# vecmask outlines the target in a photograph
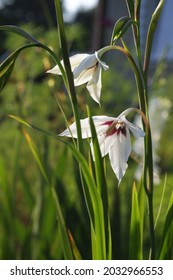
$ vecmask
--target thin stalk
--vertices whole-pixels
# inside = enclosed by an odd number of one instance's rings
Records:
[[[144,146],[145,155],[143,156],[145,157],[144,164],[144,177],[143,175],[144,188],[147,196],[148,204],[149,217],[150,237],[150,257],[151,259],[155,259],[155,236],[154,223],[153,204],[153,159],[152,144],[152,140],[151,131],[149,127],[148,133],[146,135]],[[147,109],[146,113],[148,121],[149,122],[148,110]],[[143,90],[146,95],[147,97],[147,90]],[[145,88],[147,88],[147,83],[146,81]]]
[[[141,1],[135,1],[134,8],[134,15],[130,7],[128,1],[127,2],[129,12],[134,19],[137,24],[133,26],[133,34],[135,46],[137,54],[139,67],[140,71],[140,75],[142,80],[142,86],[138,95],[139,97],[139,104],[142,104],[145,102],[144,106],[142,105],[142,110],[146,116],[148,123],[150,123],[149,119],[148,110],[148,72],[152,42],[152,41],[157,23],[158,17],[158,10],[153,17],[149,28],[144,59],[144,69],[142,63],[140,41],[140,7]],[[154,227],[153,204],[153,165],[152,146],[152,142],[150,126],[149,125],[144,142],[144,165],[143,182],[145,191],[147,196],[148,204],[149,217],[150,237],[150,258],[155,260],[155,236]],[[161,10],[160,6],[164,2],[161,0],[160,5],[158,5],[159,15]],[[138,89],[139,91],[139,86]]]
[[[141,55],[140,32],[140,14],[141,0],[136,0],[133,5],[134,6],[130,8],[130,4],[129,1],[126,1],[127,6],[129,14],[134,21],[136,23],[132,25],[132,30],[134,42],[135,47],[138,60],[140,70],[142,70],[142,62]]]
[[[127,5],[129,9],[130,14],[135,19],[138,24],[138,33],[134,31],[134,41],[137,51],[140,70],[141,75],[143,82],[143,89],[139,95],[139,103],[142,103],[145,99],[145,110],[143,111],[147,118],[149,123],[148,108],[148,73],[149,69],[151,52],[154,35],[161,12],[164,4],[164,0],[160,0],[158,5],[155,10],[152,16],[148,30],[144,55],[143,69],[141,66],[142,64],[140,53],[140,36],[139,29],[140,1],[136,0],[135,2],[137,9],[133,12],[132,6],[133,6],[131,2],[127,1]],[[152,144],[152,140],[150,128],[146,135],[144,147],[145,147],[144,160],[144,178],[143,180],[144,184],[144,188],[147,196],[148,202],[149,217],[150,233],[150,244],[151,242],[150,258],[153,259],[155,258],[155,236],[154,227],[153,204],[153,165]]]
[[[151,194],[149,195],[148,196],[148,203],[149,217],[150,233],[150,250],[149,259],[150,259],[154,260],[155,258],[155,237],[154,222],[153,205],[153,195]]]
[[[106,52],[110,50],[114,50],[119,51],[128,58],[129,61],[133,71],[135,75],[134,75],[135,77],[137,88],[139,103],[140,109],[145,115],[146,111],[146,106],[147,104],[146,95],[144,95],[144,86],[143,79],[139,70],[136,64],[136,63],[128,50],[124,49],[124,48],[119,46],[115,46],[109,45],[99,50],[98,55],[101,56]]]
[[[146,133],[146,136],[144,142],[144,169],[143,182],[148,201],[149,217],[150,232],[151,254],[151,258],[154,259],[155,257],[155,236],[154,229],[153,206],[153,166],[152,147],[152,143],[150,125],[146,130],[146,126],[143,122],[144,129]],[[101,55],[105,52],[112,49],[119,51],[125,55],[128,59],[133,70],[136,81],[138,96],[140,109],[145,115],[147,119],[148,124],[150,124],[149,122],[148,109],[148,102],[147,85],[148,79],[147,75],[144,79],[144,72],[139,70],[134,60],[129,52],[123,48],[118,46],[107,46],[99,51],[100,56]]]
[[[101,202],[99,196],[96,196],[95,190],[95,186],[93,186],[91,180],[87,181],[89,177],[84,176],[81,163],[79,159],[80,165],[79,169],[80,171],[81,181],[84,195],[86,203],[90,217],[91,223],[91,231],[92,241],[94,237],[96,241],[96,246],[97,250],[95,250],[93,257],[97,259],[106,259],[105,240],[105,232],[103,216],[103,211]],[[81,128],[78,105],[74,83],[74,78],[72,73],[71,68],[67,46],[65,31],[65,29],[60,0],[55,0],[55,6],[58,26],[59,28],[59,34],[61,46],[62,55],[64,63],[65,71],[67,79],[67,90],[70,98],[76,124],[77,132],[78,155],[80,160],[83,153],[83,146]],[[74,155],[77,156],[77,152],[76,149]]]
[[[59,28],[59,34],[61,46],[62,55],[64,63],[65,70],[67,79],[67,91],[68,91],[71,102],[72,107],[76,123],[78,137],[77,138],[79,151],[81,151],[83,150],[82,139],[81,130],[80,119],[79,114],[78,105],[74,83],[73,75],[71,69],[70,61],[69,60],[69,56],[66,39],[64,22],[62,12],[61,4],[59,0],[55,0],[55,7],[56,11],[57,21]]]

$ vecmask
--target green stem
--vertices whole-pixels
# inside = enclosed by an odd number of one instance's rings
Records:
[[[144,142],[144,175],[143,179],[144,187],[147,197],[148,201],[149,215],[150,232],[151,254],[151,258],[154,259],[155,255],[155,239],[154,228],[153,205],[153,166],[152,147],[152,143],[150,126],[146,130],[146,126],[143,122],[144,129],[146,133],[146,136]],[[112,49],[119,51],[125,55],[128,59],[133,70],[135,76],[137,88],[139,103],[140,108],[141,110],[145,115],[147,119],[147,121],[150,125],[149,119],[148,112],[148,95],[147,84],[148,82],[147,75],[145,76],[143,72],[141,66],[139,70],[133,58],[129,52],[123,48],[118,46],[107,46],[99,51],[100,56],[105,52]],[[140,55],[137,59],[141,59]],[[141,62],[139,62],[139,65],[141,65]]]
[[[135,77],[137,88],[139,103],[140,109],[145,115],[146,111],[147,103],[146,96],[144,93],[144,84],[143,79],[139,70],[134,60],[129,51],[128,51],[122,47],[118,46],[114,46],[110,45],[103,48],[98,51],[98,55],[101,56],[106,52],[110,50],[114,50],[119,51],[127,57],[129,61],[133,71],[135,75]]]
[[[80,120],[78,106],[78,105],[74,83],[73,75],[71,69],[70,61],[69,60],[69,56],[66,39],[64,22],[62,12],[61,4],[59,0],[55,0],[55,5],[57,20],[57,22],[59,26],[59,31],[62,55],[64,63],[65,70],[67,79],[67,90],[70,98],[73,111],[76,123],[78,137],[77,138],[79,151],[83,152],[82,138]]]
[[[149,258],[153,260],[155,259],[155,239],[154,222],[153,205],[153,194],[149,194],[151,195],[148,195],[148,203],[149,217],[150,233],[150,254]]]

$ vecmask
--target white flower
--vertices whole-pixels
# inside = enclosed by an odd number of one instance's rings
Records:
[[[126,172],[127,166],[127,161],[131,152],[131,147],[130,130],[136,138],[140,137],[144,137],[145,135],[144,131],[138,127],[134,125],[125,118],[126,114],[136,109],[128,109],[121,114],[116,118],[105,116],[92,116],[93,120],[97,134],[101,153],[102,157],[108,154],[112,168],[120,184],[122,178]],[[91,132],[88,118],[86,118],[81,120],[82,138],[91,138]],[[72,137],[77,138],[76,123],[69,126],[70,127],[60,134],[60,136]],[[91,149],[93,150],[92,146],[91,142]]]
[[[92,98],[98,103],[100,103],[101,87],[102,89],[101,77],[102,69],[107,70],[109,67],[104,62],[100,60],[98,56],[98,52],[94,52],[96,53],[90,55],[88,54],[79,54],[72,56],[68,59],[70,59],[71,68],[73,72],[74,76],[74,85],[77,86],[87,83],[87,88]],[[47,73],[49,73],[61,75],[61,72],[57,64],[53,69],[47,71]],[[62,66],[64,66],[63,61],[61,61]]]

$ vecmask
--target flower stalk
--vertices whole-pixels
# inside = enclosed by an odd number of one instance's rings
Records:
[[[55,0],[55,8],[56,10],[57,20],[59,27],[59,35],[61,46],[62,54],[64,63],[65,71],[67,79],[67,91],[68,91],[71,102],[72,107],[73,109],[74,115],[77,125],[78,141],[78,145],[79,151],[82,151],[83,149],[81,138],[81,130],[79,118],[79,113],[77,100],[76,93],[74,85],[73,75],[71,69],[70,60],[69,62],[69,57],[66,40],[65,30],[64,23],[63,19],[62,12],[61,4],[59,0]]]

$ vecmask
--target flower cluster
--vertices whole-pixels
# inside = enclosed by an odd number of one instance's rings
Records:
[[[127,167],[127,161],[131,152],[131,146],[130,131],[136,138],[140,137],[144,137],[145,135],[144,131],[127,120],[126,115],[130,112],[135,111],[139,112],[140,111],[134,108],[130,108],[122,112],[118,117],[100,116],[92,116],[98,138],[98,140],[102,157],[108,154],[112,168],[119,182],[120,183],[126,171]],[[87,83],[86,86],[91,96],[96,102],[100,104],[101,88],[102,88],[101,77],[102,69],[106,70],[109,68],[107,64],[100,59],[99,51],[91,55],[87,54],[78,54],[70,57],[71,70],[72,68],[74,79],[74,85],[77,86]],[[81,120],[82,138],[90,138],[92,137],[88,118]],[[77,132],[76,123],[71,124],[65,131],[60,134],[60,136],[72,137],[77,138]],[[61,72],[58,66],[54,66],[56,67],[46,72],[54,74],[61,75]],[[91,149],[94,159],[93,146],[91,140]],[[62,66],[64,67],[63,61],[61,61]]]

